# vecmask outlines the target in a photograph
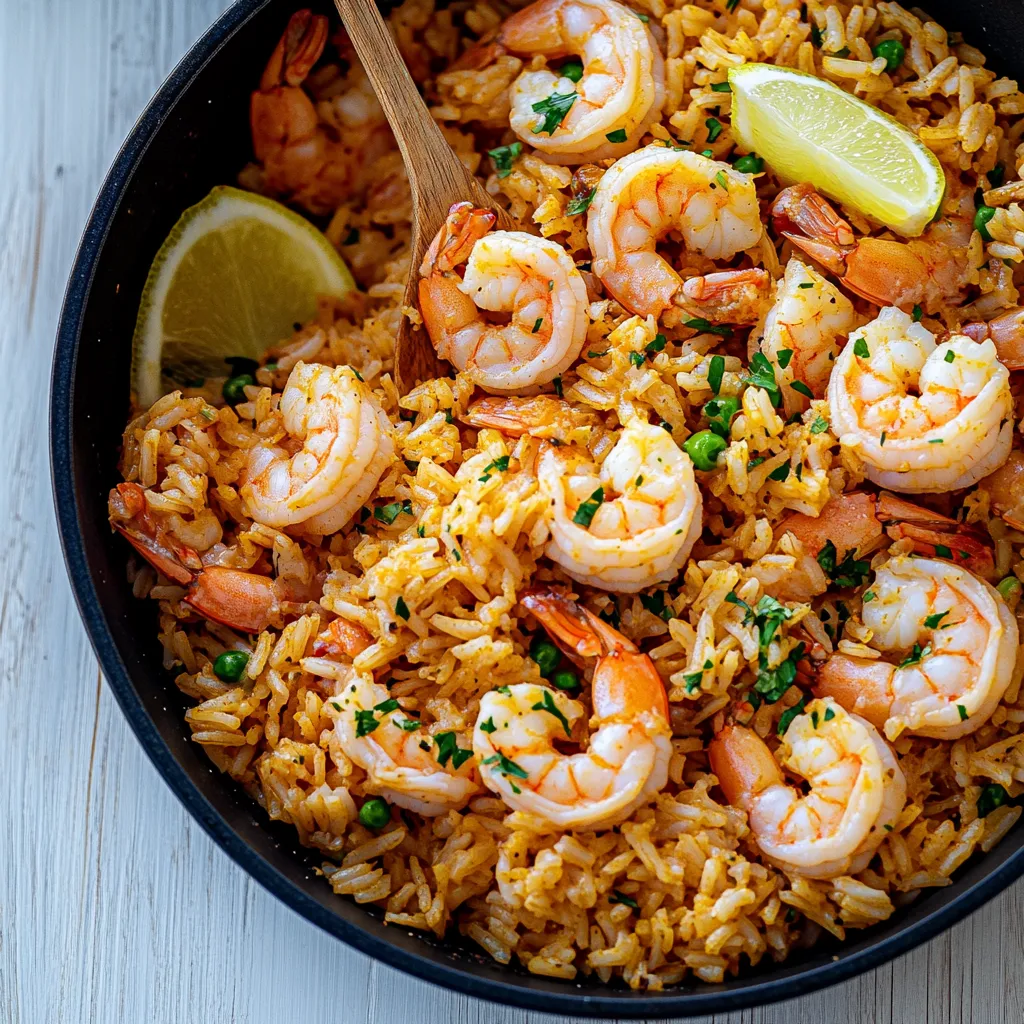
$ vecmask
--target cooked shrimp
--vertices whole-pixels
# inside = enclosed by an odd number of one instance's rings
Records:
[[[576,433],[586,433],[600,427],[600,421],[594,413],[548,395],[538,395],[529,397],[509,397],[489,396],[475,401],[461,418],[463,422],[475,427],[496,429],[509,436],[518,437],[526,434],[539,438],[553,438],[563,443],[570,443]]]
[[[979,488],[987,492],[990,498],[992,510],[1014,529],[1024,531],[1024,452],[1013,451],[1003,466],[980,483]]]
[[[785,412],[789,416],[804,411],[811,401],[792,383],[801,381],[818,398],[823,397],[835,359],[841,350],[836,340],[844,340],[855,324],[854,306],[844,294],[813,269],[794,258],[789,260],[783,279],[777,284],[774,303],[748,336],[749,356],[760,349],[773,365],[783,398]]]
[[[206,563],[196,550],[175,537],[168,517],[148,510],[144,490],[137,483],[121,483],[110,492],[108,503],[111,524],[147,562],[171,580],[187,587],[183,600],[205,618],[247,633],[259,633],[273,624],[280,626],[288,619],[303,614],[320,596],[320,582],[315,580],[307,584],[294,580],[276,579],[257,573]]]
[[[617,157],[633,149],[649,126],[660,116],[665,90],[663,57],[647,26],[627,7],[613,0],[539,0],[514,14],[502,24],[488,53],[493,57],[503,50],[525,57],[541,56],[550,59],[579,55],[584,68],[578,82],[558,72],[545,69],[526,69],[512,85],[510,123],[516,134],[546,158],[565,165]],[[544,111],[553,103],[566,112],[548,131]],[[608,136],[624,133],[620,141],[610,142]]]
[[[877,495],[854,491],[831,498],[816,517],[797,512],[783,519],[774,530],[777,539],[789,535],[799,541],[804,550],[793,565],[778,562],[758,563],[752,571],[772,595],[783,600],[806,601],[827,591],[831,584],[840,589],[857,586],[867,569],[866,563],[855,572],[842,569],[847,559],[862,561],[882,545],[885,534],[892,540],[910,539],[916,553],[931,557],[939,555],[980,575],[992,576],[995,566],[992,542],[985,531],[918,506],[885,492]],[[833,584],[817,559],[829,544],[833,547],[836,569],[832,574],[839,582]]]
[[[677,576],[702,529],[702,500],[691,461],[665,430],[636,417],[625,426],[600,468],[575,447],[546,445],[538,461],[537,476],[541,492],[548,498],[547,521],[552,536],[544,552],[574,580],[607,590],[630,593]]]
[[[374,396],[350,368],[298,362],[291,371],[280,400],[280,413],[289,438],[280,443],[259,443],[250,450],[240,493],[253,520],[275,528],[292,528],[305,534],[322,535],[338,531],[366,501],[395,455],[390,423]]]
[[[635,314],[661,316],[674,309],[676,321],[699,315],[711,320],[754,323],[769,303],[771,278],[764,270],[727,271],[685,281],[656,250],[657,243],[671,231],[679,232],[688,248],[702,252],[711,259],[727,259],[757,243],[763,230],[753,180],[730,166],[693,153],[652,144],[618,160],[602,177],[594,192],[586,227],[593,257],[593,269],[611,295]]]
[[[1018,650],[1018,631],[1015,617],[997,590],[971,573],[942,561],[913,557],[895,557],[877,570],[860,617],[873,634],[869,646],[899,659],[897,663],[835,654],[826,661],[819,672],[818,691],[862,715],[894,741],[903,731],[939,739],[954,739],[975,731],[991,717],[1013,676]]]
[[[775,229],[833,273],[852,291],[879,306],[896,305],[909,307],[918,304],[931,313],[946,304],[959,302],[971,271],[967,249],[972,234],[973,202],[970,192],[959,196],[953,212],[931,225],[920,238],[905,242],[869,237],[857,240],[851,227],[810,184],[797,184],[783,190],[776,198],[771,211]]]
[[[421,265],[419,289],[420,311],[436,352],[486,390],[510,392],[551,381],[571,365],[585,342],[588,323],[586,287],[578,269],[560,244],[522,232],[490,231],[495,215],[466,203],[453,204],[447,221],[433,241]],[[491,323],[481,315],[481,310],[512,314],[508,324]],[[455,269],[466,263],[462,279]]]
[[[891,307],[883,309],[877,318],[854,333],[835,364],[827,389],[833,433],[863,460],[867,477],[880,486],[907,493],[942,492],[968,487],[995,470],[1006,460],[1012,443],[1013,405],[1007,368],[998,361],[992,341],[978,343],[962,335],[953,335],[937,346],[933,334],[901,310]]]
[[[263,182],[267,190],[316,214],[329,214],[353,192],[357,172],[394,145],[382,111],[360,68],[360,82],[331,101],[330,109],[337,126],[325,124],[302,84],[323,52],[328,34],[328,18],[303,9],[293,14],[264,71],[259,89],[251,95],[250,116],[254,153],[263,170]],[[340,140],[339,129],[350,138],[358,138],[358,160],[352,144]]]
[[[473,796],[482,791],[470,750],[458,745],[455,732],[432,734],[417,721],[417,716],[403,710],[397,700],[390,698],[386,686],[374,683],[370,675],[354,674],[342,685],[331,703],[340,710],[335,718],[335,734],[344,753],[367,774],[362,786],[367,792],[379,794],[391,803],[423,815],[434,816],[463,808]]]
[[[959,331],[976,341],[991,339],[995,346],[998,358],[1010,370],[1024,370],[1024,307],[1016,307],[986,323],[975,322],[964,324]]]
[[[585,714],[584,705],[556,690],[537,684],[515,684],[483,695],[472,742],[484,783],[513,809],[528,813],[558,828],[607,828],[623,820],[665,786],[672,751],[667,699],[662,679],[647,655],[589,611],[553,589],[537,589],[524,594],[521,602],[574,659],[597,657],[591,688],[594,728],[587,751],[563,755],[553,745],[554,739],[570,740],[573,724]]]
[[[765,858],[788,873],[814,878],[828,878],[860,872],[867,866],[903,808],[906,795],[906,781],[890,748],[867,720],[848,712],[830,699],[816,699],[791,721],[775,754],[754,730],[730,724],[717,734],[709,748],[710,763],[729,802],[747,812],[752,833]],[[804,778],[810,790],[806,794],[786,781],[783,769]]]

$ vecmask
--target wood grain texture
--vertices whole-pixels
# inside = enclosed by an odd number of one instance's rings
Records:
[[[103,173],[134,120],[173,63],[224,7],[224,0],[0,0],[0,361],[5,369],[0,415],[0,516],[13,539],[0,556],[0,720],[5,726],[0,797],[0,1024],[115,1022],[164,1024],[292,1022],[362,1024],[542,1024],[554,1018],[495,1007],[403,977],[324,935],[258,888],[192,823],[144,757],[101,679],[71,600],[53,522],[46,451],[47,388],[56,318],[75,247]],[[783,1005],[718,1017],[719,1024],[888,1024],[998,1024],[1024,1021],[1024,885],[1018,884],[954,930],[893,964],[841,986]]]

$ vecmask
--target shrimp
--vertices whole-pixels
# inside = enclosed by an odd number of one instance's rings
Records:
[[[584,706],[559,691],[533,683],[514,684],[483,695],[472,741],[484,783],[507,804],[561,829],[605,829],[625,819],[666,785],[672,751],[667,699],[663,683],[650,658],[588,610],[554,589],[535,589],[523,595],[522,604],[574,659],[597,657],[591,689],[593,731],[587,750],[563,755],[553,746],[554,739],[571,740],[574,723],[585,715]]]
[[[1024,370],[1024,307],[1016,307],[987,322],[974,322],[961,325],[960,332],[976,341],[993,340],[999,360],[1011,370]]]
[[[796,184],[780,192],[772,206],[771,215],[776,230],[834,274],[854,293],[878,305],[921,306],[929,312],[960,300],[971,270],[967,249],[972,237],[973,201],[970,193],[964,193],[956,200],[954,212],[931,225],[921,238],[906,242],[870,237],[856,239],[849,223],[839,216],[831,205],[808,184]]]
[[[831,582],[840,589],[858,586],[868,568],[863,559],[881,546],[886,535],[892,540],[910,540],[916,553],[930,557],[939,555],[982,576],[993,576],[995,569],[992,542],[985,531],[918,506],[885,492],[876,495],[856,491],[832,497],[816,517],[796,512],[782,520],[775,529],[775,536],[781,538],[788,534],[800,543],[803,550],[793,565],[773,565],[771,570],[760,564],[754,567],[754,573],[772,595],[782,600],[806,601],[828,590]],[[834,567],[822,554],[830,544]],[[830,564],[830,575],[825,574],[822,563]],[[862,560],[861,566],[850,564]]]
[[[887,307],[871,322],[854,333],[835,364],[827,391],[834,434],[863,460],[867,477],[880,486],[907,493],[944,492],[968,487],[998,468],[1007,458],[1012,444],[1013,404],[1007,368],[998,361],[992,341],[976,342],[962,335],[953,335],[937,346],[931,332],[896,307]]]
[[[665,430],[636,417],[625,426],[600,468],[574,447],[545,445],[536,465],[540,491],[549,499],[546,515],[551,537],[544,552],[573,579],[606,590],[630,594],[677,576],[702,530],[702,499],[690,459]]]
[[[777,285],[773,304],[748,336],[748,355],[752,357],[759,348],[773,365],[783,398],[787,417],[807,410],[810,401],[801,389],[792,387],[795,382],[802,382],[818,398],[823,396],[834,362],[840,351],[837,339],[845,339],[855,324],[854,306],[843,293],[814,270],[793,257],[787,264],[784,277]]]
[[[491,231],[495,215],[466,203],[453,204],[446,222],[433,241],[420,267],[419,300],[424,323],[437,353],[487,391],[512,392],[551,381],[569,367],[577,357],[586,338],[588,297],[582,276],[561,244],[521,232]],[[511,313],[511,322],[502,325],[486,321],[480,310]],[[466,263],[462,280],[455,269]]]
[[[378,794],[393,804],[426,816],[435,816],[462,809],[471,798],[482,791],[477,770],[469,750],[458,745],[455,732],[432,733],[418,722],[417,716],[404,710],[383,685],[375,683],[372,676],[354,673],[341,685],[331,704],[338,712],[335,718],[335,735],[344,753],[367,774],[362,787],[369,793]]]
[[[169,579],[187,587],[183,600],[205,618],[247,633],[258,633],[272,625],[283,625],[286,620],[305,613],[320,597],[320,581],[315,580],[308,584],[296,580],[274,579],[261,574],[214,564],[207,564],[195,549],[180,542],[174,535],[164,517],[148,510],[143,487],[127,481],[111,490],[108,501],[111,524],[147,562]]]
[[[473,427],[496,429],[509,436],[518,437],[526,434],[539,438],[555,439],[562,443],[570,443],[578,436],[582,439],[601,427],[599,419],[594,413],[548,395],[539,395],[530,397],[507,397],[489,396],[475,401],[459,419]]]
[[[840,654],[830,656],[818,672],[817,691],[865,717],[892,741],[905,732],[940,739],[955,739],[977,730],[990,718],[1012,679],[1018,652],[1018,630],[1015,617],[998,591],[985,581],[960,568],[939,560],[898,556],[878,569],[860,617],[873,634],[870,646],[899,660],[895,663]]]
[[[545,68],[525,70],[512,85],[510,123],[514,132],[546,159],[565,165],[617,158],[635,148],[643,134],[660,115],[665,93],[665,77],[663,57],[647,26],[627,7],[613,0],[538,0],[505,20],[487,51],[488,58],[507,52],[526,57],[541,56],[550,59],[578,55],[584,67],[578,81]],[[564,115],[551,123],[558,112]]]
[[[847,710],[829,698],[814,700],[791,721],[775,754],[755,731],[739,725],[728,725],[715,736],[709,747],[710,764],[729,803],[746,811],[756,844],[768,860],[789,874],[825,879],[859,872],[867,866],[902,810],[906,797],[906,781],[893,753],[871,723]],[[806,793],[787,783],[782,769],[804,778],[810,790]]]
[[[670,232],[678,230],[688,248],[702,252],[711,259],[726,259],[756,244],[763,230],[753,180],[730,166],[693,153],[653,144],[617,160],[596,185],[588,214],[587,233],[593,257],[592,269],[613,297],[635,314],[661,316],[672,310],[672,322],[697,317],[720,321],[754,323],[770,302],[771,277],[760,269],[721,272],[684,282],[667,260],[656,252],[656,244]]]
[[[367,84],[331,100],[331,111],[340,111],[340,127],[351,141],[343,143],[335,127],[325,124],[302,84],[321,55],[328,37],[328,18],[303,9],[293,14],[264,71],[259,89],[251,95],[250,119],[254,153],[263,170],[263,183],[267,190],[316,214],[329,214],[352,193],[360,170],[394,144],[383,114]]]
[[[1024,452],[1013,451],[1003,466],[980,483],[979,487],[988,493],[992,509],[1013,529],[1024,531]]]
[[[325,535],[339,530],[366,501],[395,456],[391,425],[372,393],[348,366],[330,367],[320,364],[298,362],[291,371],[280,399],[281,418],[289,437],[281,442],[257,443],[249,452],[240,493],[252,518],[263,525],[315,535]]]

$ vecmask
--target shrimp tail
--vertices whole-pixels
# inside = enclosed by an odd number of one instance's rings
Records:
[[[818,669],[814,687],[815,696],[832,698],[846,709],[863,717],[878,729],[883,729],[890,714],[893,700],[892,686],[894,674],[893,666],[886,661],[857,658],[835,653],[823,662]]]
[[[742,808],[748,807],[753,798],[770,786],[783,783],[783,776],[772,754],[762,739],[752,729],[730,723],[717,733],[708,748],[710,765],[728,802],[732,805]]]
[[[744,324],[756,322],[771,303],[773,279],[765,269],[755,268],[744,270],[719,272],[691,278],[683,282],[680,296],[676,296],[676,302],[690,312],[713,323],[727,323]]]
[[[613,650],[637,651],[635,646],[590,611],[574,602],[566,592],[553,588],[540,587],[530,589],[522,595],[520,602],[525,609],[535,616],[566,656],[578,664],[582,664],[583,659],[603,656]]]
[[[575,429],[599,426],[599,421],[596,416],[584,411],[575,409],[567,403],[547,395],[528,397],[510,397],[488,396],[475,401],[459,419],[474,427],[496,429],[509,436],[518,437],[526,434],[540,438],[555,438],[565,442],[569,433]]]
[[[258,633],[267,628],[279,606],[273,579],[256,574],[220,566],[211,566],[199,573],[192,582],[184,600],[204,617],[239,630],[251,633]]]
[[[282,85],[292,87],[300,86],[322,53],[328,37],[328,18],[323,15],[315,15],[308,9],[302,9],[293,14],[264,71],[260,83],[260,89],[265,92]]]
[[[160,529],[147,508],[143,488],[135,483],[125,481],[110,491],[108,501],[112,525],[146,561],[168,578],[180,584],[188,584],[202,567],[201,559],[194,549],[178,541],[168,532]]]
[[[317,636],[313,643],[312,652],[314,657],[336,658],[343,655],[353,659],[373,644],[373,636],[360,625],[338,617],[331,621],[325,630]]]
[[[876,502],[875,513],[891,540],[908,539],[912,541],[916,552],[923,555],[946,558],[985,578],[994,577],[995,565],[991,541],[984,532],[975,526],[957,521],[906,501],[888,492],[881,492]]]
[[[496,216],[493,212],[476,208],[469,202],[460,202],[452,205],[444,225],[429,247],[420,268],[421,276],[425,277],[433,272],[449,273],[468,259],[475,243],[490,231],[496,221]]]

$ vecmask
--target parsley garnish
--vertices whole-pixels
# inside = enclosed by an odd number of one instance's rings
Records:
[[[522,143],[517,141],[509,145],[503,146],[487,151],[494,163],[498,178],[504,178],[510,175],[512,162],[520,156],[522,151]]]
[[[645,359],[645,357],[643,353],[635,351],[631,351],[629,355],[629,361],[634,367],[639,368],[643,366]]]
[[[614,144],[625,142],[627,137],[626,129],[620,128],[606,134],[606,139],[610,142]]]
[[[484,470],[484,474],[479,479],[480,482],[485,482],[490,479],[492,470],[503,471],[507,470],[510,459],[510,455],[504,455],[495,459],[486,466]]]
[[[785,734],[793,720],[804,710],[806,703],[806,696],[802,696],[798,703],[784,712],[780,718],[778,725],[778,734],[780,737]],[[814,724],[816,729],[816,721]]]
[[[494,723],[493,716],[481,723],[480,726],[481,731],[490,734],[496,731],[497,727]]]
[[[818,415],[810,427],[810,433],[813,435],[821,433],[827,430],[829,426],[829,421]]]
[[[909,656],[900,663],[899,668],[904,668],[918,664],[926,657],[931,654],[932,649],[929,645],[922,648],[920,644],[915,643]]]
[[[920,322],[923,314],[922,309],[920,305],[914,304],[912,312],[912,318],[913,322]]]
[[[721,133],[723,127],[716,117],[710,117],[705,120],[705,125],[708,132],[708,136],[707,140],[709,144],[714,143]]]
[[[715,83],[710,86],[711,90],[717,92],[731,92],[731,84],[727,81]]]
[[[724,359],[721,355],[713,355],[710,361],[707,378],[709,386],[715,395],[719,394],[723,378],[725,366]]]
[[[539,102],[532,104],[532,110],[543,115],[543,121],[541,125],[532,129],[533,134],[546,133],[550,135],[562,122],[578,97],[577,92],[562,94],[554,93]]]
[[[374,714],[373,710],[356,710],[354,714],[356,723],[356,738],[360,738],[369,734],[376,730],[380,724]]]
[[[471,750],[462,748],[457,745],[455,731],[450,731],[436,734],[434,740],[437,746],[437,762],[443,766],[451,759],[452,767],[456,770],[473,755]]]
[[[583,527],[589,527],[595,514],[604,500],[604,492],[601,486],[593,492],[588,500],[583,502],[578,508],[573,518],[574,523]]]
[[[831,721],[835,716],[835,710],[831,707],[827,707],[823,717],[824,722]]]
[[[563,713],[559,710],[550,690],[545,689],[542,701],[540,701],[531,706],[531,710],[536,710],[545,711],[554,716],[561,723],[567,737],[571,737],[571,730],[568,722]]]
[[[501,774],[507,777],[514,777],[522,779],[528,778],[528,772],[514,762],[507,758],[504,754],[497,753],[485,759],[481,763],[485,765],[497,764],[497,771]]]
[[[958,713],[961,721],[966,721],[969,716],[967,710],[965,706],[961,704],[957,704]]]
[[[407,621],[410,616],[410,611],[403,597],[399,596],[395,604],[395,613],[400,617]]]
[[[412,515],[411,503],[408,499],[402,502],[395,502],[382,506],[375,507],[373,511],[373,515],[375,519],[387,525],[392,525],[401,513]]]
[[[608,898],[610,903],[617,903],[625,905],[634,910],[638,910],[639,906],[637,902],[628,896],[618,890],[612,890],[612,894]]]
[[[657,590],[654,594],[650,595],[642,594],[638,595],[642,606],[648,611],[661,618],[665,621],[669,621],[672,617],[672,611],[671,607],[666,607],[665,592],[662,590]]]
[[[840,562],[837,558],[837,550],[835,545],[831,540],[827,540],[825,544],[819,552],[816,560],[830,580],[842,589],[858,587],[863,583],[870,569],[870,562],[866,560],[857,560],[855,557],[856,549],[849,549]]]
[[[701,332],[715,334],[725,337],[731,336],[732,332],[731,328],[724,326],[715,326],[711,322],[704,318],[693,318],[684,322],[684,326]]]
[[[543,317],[538,317],[534,323],[531,333],[536,334],[539,330],[543,323]]]
[[[572,198],[568,203],[565,211],[567,215],[572,216],[580,214],[586,211],[589,207],[592,201],[596,189],[590,188],[585,192]]]
[[[776,668],[769,668],[766,652],[759,654],[759,670],[758,677],[754,685],[755,690],[762,695],[767,703],[776,703],[795,681],[799,661],[803,658],[805,651],[805,644],[801,641]]]
[[[666,348],[667,340],[664,335],[660,333],[656,335],[655,339],[646,345],[644,350],[650,357]]]
[[[748,375],[743,378],[743,382],[755,387],[761,388],[768,393],[774,407],[778,407],[781,403],[781,394],[776,380],[773,366],[764,354],[757,351],[751,358]]]
[[[857,338],[854,343],[854,355],[861,358],[870,358],[870,352],[866,342],[863,338]]]
[[[790,383],[791,389],[810,399],[813,399],[813,393],[807,384],[801,381],[797,380]]]
[[[787,368],[792,358],[793,350],[787,349],[782,349],[777,352],[777,361],[779,366],[783,369]]]
[[[1008,801],[1009,795],[1004,787],[998,784],[989,784],[982,788],[977,801],[977,812],[979,818],[984,818],[994,810]]]
[[[925,628],[932,629],[938,628],[943,618],[944,618],[950,614],[950,610],[927,616],[924,621]]]

